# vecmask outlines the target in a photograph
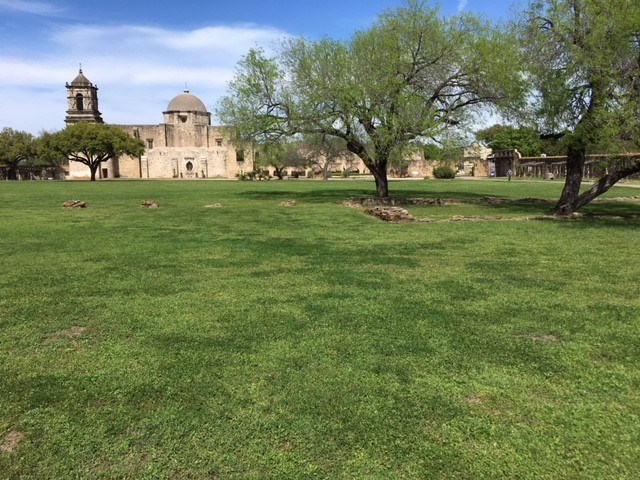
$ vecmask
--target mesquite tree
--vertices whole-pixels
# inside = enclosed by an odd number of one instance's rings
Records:
[[[18,164],[32,157],[36,154],[36,140],[30,133],[22,131],[17,131],[7,127],[0,132],[0,164],[5,164],[8,168],[7,178],[10,180],[17,180]]]
[[[115,159],[124,154],[136,157],[144,153],[145,147],[142,141],[133,137],[117,126],[105,124],[83,122],[70,125],[59,132],[48,134],[42,139],[41,149],[44,155],[50,156],[61,155],[90,167],[91,181],[96,181],[96,173],[101,163],[111,159]]]
[[[570,214],[605,192],[619,180],[640,170],[640,159],[617,167],[615,165],[587,191],[581,194],[580,189],[587,153],[595,148],[619,149],[625,141],[638,140],[640,131],[640,3],[636,0],[540,0],[531,3],[522,26],[524,49],[529,60],[529,76],[534,86],[534,112],[547,138],[563,138],[567,147],[567,174],[562,195],[555,208],[556,214]]]
[[[273,58],[261,50],[251,50],[239,64],[228,94],[218,105],[217,114],[223,122],[233,126],[240,140],[261,143],[303,134],[313,134],[336,137],[345,141],[347,150],[361,158],[374,177],[378,196],[388,197],[387,168],[391,157],[404,149],[408,143],[420,138],[439,136],[444,128],[464,122],[474,108],[482,104],[499,104],[505,100],[517,98],[522,82],[517,74],[518,54],[510,34],[468,14],[444,20],[437,10],[418,0],[408,0],[406,5],[382,14],[373,26],[357,33],[347,42],[325,39],[317,42],[300,39],[285,40]]]

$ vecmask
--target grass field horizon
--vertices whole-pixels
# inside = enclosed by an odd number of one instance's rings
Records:
[[[640,202],[613,200],[640,196],[638,188],[614,187],[604,200],[585,207],[583,219],[568,221],[385,223],[341,203],[348,198],[374,196],[372,181],[290,181],[259,182],[203,181],[1,182],[0,196],[0,478],[296,479],[300,478],[633,479],[640,477],[640,343],[640,252],[637,247]],[[455,216],[528,217],[548,214],[563,185],[559,182],[428,180],[391,182],[391,196],[475,200],[497,196],[514,202],[407,208],[415,217],[442,220]],[[64,200],[86,200],[87,209],[62,209]],[[156,200],[160,209],[140,209],[141,200]],[[517,201],[530,198],[545,199],[550,203]]]

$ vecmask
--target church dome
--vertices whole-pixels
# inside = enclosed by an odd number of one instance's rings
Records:
[[[167,112],[198,112],[207,113],[204,103],[197,97],[189,93],[186,89],[184,92],[171,100],[167,108]]]

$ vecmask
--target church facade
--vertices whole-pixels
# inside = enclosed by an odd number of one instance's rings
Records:
[[[235,178],[238,173],[253,170],[253,153],[249,150],[238,149],[232,142],[230,127],[211,126],[211,115],[198,97],[186,90],[170,101],[163,115],[163,123],[156,125],[117,125],[122,129],[145,143],[145,153],[139,157],[123,156],[103,163],[98,173],[100,178],[166,178],[185,179],[208,178]],[[65,120],[66,125],[81,122],[104,123],[98,108],[97,87],[90,82],[81,71],[72,82],[66,84],[68,108]],[[81,163],[70,161],[69,174],[70,179],[81,179],[90,178],[89,168]]]

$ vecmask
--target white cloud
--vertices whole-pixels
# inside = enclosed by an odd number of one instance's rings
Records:
[[[133,54],[147,54],[151,56],[163,55],[169,52],[179,52],[190,56],[197,55],[200,59],[204,53],[222,51],[233,54],[243,54],[251,47],[257,45],[268,45],[288,35],[284,31],[247,25],[206,27],[190,31],[184,31],[133,25],[122,25],[113,27],[91,26],[77,26],[65,28],[54,35],[53,40],[66,49],[77,52],[87,51],[94,52],[115,52],[129,56]]]
[[[458,13],[462,13],[465,9],[466,10],[468,4],[468,0],[459,0],[458,3],[457,9]]]
[[[67,105],[65,83],[71,82],[78,72],[78,64],[82,63],[83,72],[99,89],[99,105],[105,122],[125,124],[154,124],[162,122],[162,112],[172,98],[182,92],[186,82],[191,92],[201,98],[210,111],[225,92],[226,86],[233,76],[236,63],[251,47],[260,46],[269,50],[277,40],[287,36],[286,32],[250,25],[216,26],[184,31],[133,25],[109,26],[66,26],[43,39],[37,50],[33,50],[29,56],[0,56],[0,87],[0,98],[9,99],[0,110],[0,127],[7,126],[37,133],[42,129],[62,128]]]
[[[23,0],[0,0],[0,10],[19,12],[40,15],[54,15],[64,11],[59,7],[46,2]]]

